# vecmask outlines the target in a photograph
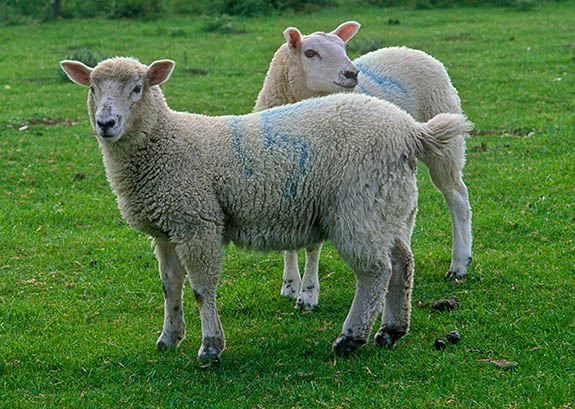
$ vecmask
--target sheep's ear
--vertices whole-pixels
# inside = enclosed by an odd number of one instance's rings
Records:
[[[159,85],[168,80],[175,66],[175,62],[171,60],[159,60],[152,63],[148,68],[146,73],[146,77],[148,81],[151,86],[155,85]]]
[[[90,76],[93,69],[78,61],[68,60],[63,60],[59,63],[61,67],[66,74],[70,80],[80,85],[86,86],[90,86]]]
[[[285,30],[284,30],[283,34],[285,38],[290,50],[297,50],[301,45],[302,39],[302,35],[300,31],[296,28],[294,27],[290,27]]]
[[[358,22],[354,21],[348,21],[340,25],[333,31],[329,34],[334,34],[341,38],[345,42],[349,41],[357,32],[361,26]]]

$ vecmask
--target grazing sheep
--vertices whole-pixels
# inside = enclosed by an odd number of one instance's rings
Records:
[[[418,121],[425,122],[440,113],[461,113],[460,100],[443,65],[437,60],[421,51],[400,47],[384,48],[367,54],[353,61],[356,67],[351,66],[345,50],[345,43],[355,35],[360,26],[356,21],[342,24],[331,33],[317,32],[304,37],[297,28],[289,28],[284,31],[286,42],[275,53],[255,105],[254,112],[316,96],[321,96],[337,92],[349,92],[357,84],[354,91],[390,101],[407,111]],[[452,262],[447,277],[463,277],[472,259],[471,248],[471,213],[466,186],[461,178],[465,159],[465,145],[464,134],[450,141],[447,149],[441,157],[423,154],[419,157],[428,168],[432,181],[445,197],[452,219],[453,231]],[[281,295],[297,298],[296,307],[312,309],[318,305],[319,291],[318,267],[321,248],[321,243],[306,249],[306,259],[304,275],[300,280],[297,251],[287,251],[284,256],[284,270]]]
[[[165,300],[163,331],[156,344],[160,350],[179,346],[185,334],[182,306],[182,293],[185,276],[189,278],[200,314],[203,341],[198,353],[199,360],[217,360],[226,345],[216,306],[216,288],[221,267],[221,246],[232,241],[240,246],[264,250],[295,249],[330,239],[356,275],[356,294],[341,333],[332,346],[338,355],[347,355],[367,341],[377,315],[385,301],[382,324],[375,338],[377,345],[391,346],[408,331],[413,259],[408,243],[417,203],[414,156],[427,152],[439,154],[449,139],[468,130],[470,125],[462,115],[442,114],[425,123],[417,123],[407,114],[389,103],[368,96],[338,94],[247,115],[214,117],[171,111],[167,105],[159,85],[168,79],[175,63],[168,60],[156,61],[148,67],[131,58],[113,58],[102,62],[92,69],[77,61],[62,61],[61,66],[73,82],[89,87],[88,104],[91,125],[102,152],[108,180],[117,198],[120,212],[132,227],[151,236],[157,257]]]

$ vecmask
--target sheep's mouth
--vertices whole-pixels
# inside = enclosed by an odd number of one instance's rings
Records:
[[[338,86],[344,88],[349,89],[353,88],[357,85],[357,81],[352,82],[354,83],[349,84],[341,83],[334,81],[333,83]]]
[[[117,132],[98,132],[97,134],[100,136],[101,140],[107,143],[115,143],[120,137],[119,133]]]

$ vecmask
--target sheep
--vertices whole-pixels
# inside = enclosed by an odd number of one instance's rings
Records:
[[[330,33],[317,32],[304,37],[297,28],[291,27],[283,32],[286,42],[275,52],[254,108],[255,112],[308,98],[325,95],[337,92],[357,92],[384,99],[397,105],[409,113],[418,121],[425,122],[440,113],[461,113],[460,99],[442,63],[422,51],[401,47],[382,48],[355,59],[352,66],[346,54],[345,45],[359,30],[361,24],[351,21],[342,24]],[[463,278],[472,260],[471,212],[467,188],[462,179],[462,171],[465,161],[465,136],[461,135],[450,141],[448,148],[441,157],[423,154],[420,158],[427,167],[433,183],[444,196],[451,216],[453,230],[452,261],[446,277]],[[320,243],[306,249],[306,258],[304,274],[300,279],[297,250],[285,252],[283,281],[280,295],[296,298],[296,308],[313,309],[318,306],[319,292],[318,266],[321,247]]]
[[[202,361],[218,360],[225,347],[224,335],[217,309],[215,295],[222,262],[222,246],[230,242],[253,249],[272,250],[296,249],[330,239],[356,276],[356,294],[341,332],[332,347],[338,356],[347,356],[367,341],[379,311],[384,308],[381,326],[375,336],[375,344],[390,347],[408,331],[413,262],[409,239],[417,204],[414,157],[425,152],[439,154],[450,139],[471,127],[463,115],[442,114],[425,123],[417,123],[410,116],[391,104],[373,97],[343,94],[305,100],[299,103],[247,115],[214,117],[171,111],[159,86],[169,78],[176,64],[170,60],[156,61],[147,66],[132,58],[118,57],[100,62],[94,69],[76,61],[62,60],[61,67],[72,81],[88,87],[88,109],[91,126],[101,150],[108,180],[116,196],[121,213],[132,228],[151,236],[158,262],[164,297],[164,319],[162,332],[155,345],[160,351],[178,347],[186,334],[182,306],[182,294],[185,277],[189,278],[201,320],[202,343],[197,356]]]

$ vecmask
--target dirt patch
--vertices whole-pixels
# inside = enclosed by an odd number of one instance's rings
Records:
[[[183,69],[182,71],[191,75],[205,75],[209,73],[209,71],[203,69],[191,68],[185,68],[187,69]]]
[[[460,304],[459,300],[457,298],[453,297],[446,297],[439,300],[433,301],[431,308],[432,310],[441,311],[451,311],[458,308]]]
[[[21,78],[18,80],[25,82],[36,83],[53,82],[57,82],[58,79],[54,77],[33,77],[31,78]]]
[[[519,128],[515,129],[477,129],[472,131],[471,134],[473,136],[494,135],[505,136],[533,136],[535,133],[532,128]]]
[[[41,125],[46,126],[58,126],[62,125],[69,126],[75,126],[79,124],[79,121],[75,121],[67,118],[41,118],[43,119],[31,120],[27,121],[25,124],[29,126]]]

